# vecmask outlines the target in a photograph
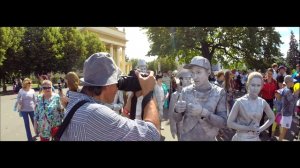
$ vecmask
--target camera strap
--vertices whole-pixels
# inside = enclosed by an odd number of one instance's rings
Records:
[[[142,108],[141,117],[143,121],[144,112],[144,109],[145,107],[150,101],[153,97],[153,90],[151,91],[143,98],[142,103]]]
[[[68,126],[73,116],[78,109],[83,105],[88,102],[90,102],[86,100],[82,100],[80,101],[72,107],[72,108],[69,112],[60,126],[55,136],[54,138],[53,136],[54,141],[60,141],[60,139],[63,134],[65,130]]]
[[[134,120],[136,116],[136,111],[137,97],[136,98],[135,92],[133,92],[133,96],[131,100],[131,104],[130,115],[130,119]]]

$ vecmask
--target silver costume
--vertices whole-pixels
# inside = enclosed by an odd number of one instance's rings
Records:
[[[209,62],[205,57],[197,56],[192,59],[190,64],[185,65],[183,68],[190,69],[194,83],[194,84],[184,88],[183,89],[179,96],[179,101],[176,102],[175,109],[174,118],[176,122],[183,121],[183,126],[182,133],[180,136],[180,141],[214,141],[218,133],[219,129],[225,127],[227,118],[226,105],[226,95],[224,89],[209,82],[208,77],[211,72],[211,67]]]
[[[174,92],[171,96],[169,107],[169,112],[170,126],[170,130],[173,138],[175,138],[175,134],[177,136],[178,140],[180,140],[180,136],[182,133],[183,128],[183,123],[182,121],[178,122],[175,121],[173,116],[174,116],[175,105],[179,98],[179,96],[183,88],[187,86],[191,85],[191,75],[190,71],[186,69],[181,69],[177,75],[177,77],[181,79],[180,80],[181,85],[178,85],[177,90],[179,91]]]
[[[268,103],[263,99],[258,96],[260,92],[262,87],[263,79],[262,75],[257,72],[252,72],[249,76],[247,83],[247,89],[249,93],[240,98],[236,100],[229,115],[227,122],[228,127],[236,130],[236,134],[232,138],[233,141],[259,141],[259,134],[270,126],[274,122],[275,118],[274,114]],[[261,126],[259,126],[262,116],[264,111],[268,117],[268,120]]]
[[[177,123],[183,120],[183,128],[182,133],[179,140],[186,141],[214,141],[216,136],[218,135],[219,128],[222,128],[226,126],[227,113],[226,110],[226,96],[225,91],[221,88],[211,83],[211,88],[205,92],[200,92],[194,89],[194,84],[182,89],[182,99],[186,101],[188,105],[190,103],[197,105],[199,104],[205,109],[211,113],[206,118],[199,115],[194,115],[187,110],[183,114],[179,113],[174,113],[175,119]]]

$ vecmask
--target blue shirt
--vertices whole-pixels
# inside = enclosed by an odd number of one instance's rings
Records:
[[[139,120],[132,120],[117,114],[111,109],[104,105],[98,103],[92,98],[84,94],[70,91],[69,94],[69,103],[66,109],[65,117],[73,106],[81,100],[85,100],[90,101],[79,108],[75,113],[68,126],[62,136],[61,141],[160,141],[160,135],[158,131],[154,125],[150,122]]]
[[[290,89],[286,87],[285,87],[282,93],[282,99],[281,97],[282,105],[282,109],[281,111],[283,116],[292,116],[294,112],[297,99],[298,99],[298,95],[294,95]]]
[[[300,83],[300,77],[298,76],[299,72],[295,71],[297,72],[295,72],[292,74],[292,78],[296,79],[297,81],[294,83]]]

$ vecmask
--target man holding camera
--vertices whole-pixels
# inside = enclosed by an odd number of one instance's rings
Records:
[[[82,100],[87,100],[88,102],[81,106],[75,113],[66,129],[61,137],[61,141],[156,141],[160,140],[159,126],[160,128],[159,116],[153,99],[150,98],[144,109],[144,120],[132,120],[117,114],[111,109],[106,106],[106,104],[111,104],[118,89],[117,83],[118,83],[118,69],[108,53],[95,53],[86,60],[84,64],[83,73],[84,77],[81,80],[83,87],[80,93],[70,91],[69,98],[69,104],[67,107],[66,116],[73,106]],[[153,75],[153,71],[151,71],[148,77],[142,77],[139,72],[136,73],[141,87],[142,95],[146,97],[151,97],[155,84],[155,79]]]

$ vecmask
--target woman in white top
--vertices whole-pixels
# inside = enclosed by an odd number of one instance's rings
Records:
[[[268,103],[265,100],[258,96],[263,85],[263,77],[260,73],[256,72],[252,72],[249,76],[247,83],[247,88],[248,94],[247,94],[240,98],[235,102],[231,111],[229,115],[227,123],[228,127],[236,130],[236,134],[232,138],[233,141],[259,141],[259,134],[267,128],[274,122],[275,118],[274,114]],[[259,124],[263,114],[264,111],[269,119],[260,127]]]
[[[34,111],[36,104],[36,100],[35,92],[31,87],[32,82],[29,78],[25,78],[22,83],[22,89],[20,89],[20,90],[17,97],[17,101],[16,105],[18,104],[21,106],[20,111],[24,121],[26,132],[27,137],[28,141],[33,141],[32,135],[30,129],[29,120],[28,115],[30,118],[33,125],[34,119]]]

